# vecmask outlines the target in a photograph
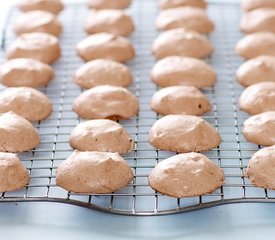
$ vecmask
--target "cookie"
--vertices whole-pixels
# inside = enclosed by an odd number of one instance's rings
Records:
[[[152,98],[151,103],[151,108],[156,112],[162,115],[176,114],[197,115],[202,115],[205,113],[210,111],[212,107],[206,96],[203,95],[199,90],[192,86],[174,86],[170,87],[164,88],[155,93]]]
[[[38,146],[40,142],[40,139],[37,131],[29,121],[18,115],[12,112],[7,112],[0,115],[0,152],[22,152],[30,150]]]
[[[38,11],[32,11],[25,13],[20,16],[19,17],[14,24],[13,27],[14,32],[18,35],[25,34],[23,33],[41,32],[51,34],[56,36],[60,35],[62,31],[62,27],[60,23],[57,19],[55,15],[49,12],[44,11],[40,11],[36,10]]]
[[[137,98],[128,90],[124,88],[115,86],[103,85],[105,86],[98,86],[88,90],[82,93],[74,100],[73,107],[73,111],[77,113],[81,118],[88,119],[105,119],[105,118],[117,120],[120,119],[127,119],[133,117],[138,113],[139,109],[139,103]]]
[[[17,5],[20,10],[24,12],[38,10],[46,11],[50,12],[54,14],[58,14],[60,12],[64,9],[64,6],[61,0],[20,0],[18,4]]]
[[[275,2],[272,0],[241,0],[241,6],[244,11],[249,11],[260,8],[275,8]]]
[[[244,176],[248,177],[252,184],[258,187],[265,188],[273,190],[275,190],[275,181],[274,177],[275,173],[275,146],[270,146],[272,147],[267,147],[260,150],[255,153],[251,158],[248,164],[247,169]]]
[[[249,118],[244,122],[243,131],[244,137],[250,142],[259,145],[268,146],[275,145],[275,111],[269,111],[271,112],[266,112],[256,115],[253,116]]]
[[[80,87],[88,89],[91,88],[102,85],[111,85],[115,86],[128,87],[132,83],[133,79],[132,75],[128,67],[120,63],[111,60],[103,59],[99,59],[88,62],[80,67],[76,72],[74,78],[75,83],[77,83]]]
[[[107,59],[116,61],[121,62],[125,62],[130,60],[135,57],[135,50],[133,46],[129,40],[121,36],[117,36],[109,33],[97,33],[89,36],[77,44],[77,51],[78,55],[86,61],[90,61],[96,59]]]
[[[253,33],[248,35],[244,37],[237,43],[236,48],[236,53],[246,59],[249,59],[257,57],[261,55],[264,55],[275,56],[275,34],[270,32],[256,32],[258,33]]]
[[[95,152],[83,152],[75,151],[57,168],[56,179],[57,185],[69,191],[77,193],[96,194],[107,193],[111,193],[120,189],[126,186],[133,178],[133,173],[128,163],[117,153]]]
[[[240,83],[244,86],[250,86],[250,85],[262,82],[275,82],[275,57],[263,55],[247,61],[241,65],[237,71],[237,78]]]
[[[189,6],[194,7],[205,9],[207,6],[207,2],[204,0],[158,0],[158,4],[161,9],[165,9],[181,7]]]
[[[195,31],[201,33],[209,33],[213,31],[214,29],[214,24],[209,18],[206,14],[205,11],[199,8],[193,7],[179,7],[177,8],[173,8],[161,11],[156,20],[156,25],[157,29],[162,30],[168,30],[178,28],[183,28],[187,30],[190,30]]]
[[[241,31],[248,34],[248,33],[261,32],[271,32],[275,33],[275,8],[260,8],[247,13],[244,15],[241,21],[240,26]]]
[[[47,64],[51,64],[58,60],[61,54],[60,46],[58,40],[55,36],[45,33],[26,33],[28,34],[23,34],[18,37],[15,41],[9,48],[6,53],[7,59],[22,58],[28,58],[35,59]]]
[[[54,75],[54,71],[50,66],[39,61],[34,59],[22,58],[13,59],[8,61],[0,66],[0,82],[5,85],[9,87],[18,87],[23,86],[37,88],[46,86],[53,79]]]
[[[10,153],[6,153],[0,152],[0,192],[8,192],[18,190],[26,186],[29,182],[29,174],[27,170],[22,163],[16,154]]]
[[[120,154],[125,154],[129,152],[133,149],[134,144],[133,140],[124,128],[118,123],[110,120],[104,119],[98,120],[92,120],[85,122],[81,123],[73,129],[72,133],[71,133],[69,142],[72,148],[77,149],[81,151],[91,151],[112,152],[116,152]]]
[[[240,97],[239,102],[240,109],[252,115],[257,114],[264,112],[271,111],[275,111],[275,82],[261,82],[263,83],[258,83],[250,86],[244,90]]]
[[[155,190],[165,195],[178,198],[182,198],[198,196],[205,194],[210,194],[215,190],[223,185],[224,181],[224,174],[221,168],[217,166],[209,159],[205,156],[201,154],[192,152],[192,153],[179,154],[164,160],[157,164],[150,174],[148,178],[150,186]]]
[[[41,92],[32,88],[26,87],[19,87],[15,88],[8,88],[4,90],[4,91],[0,93],[0,112],[7,112],[12,111],[17,114],[25,118],[30,121],[38,121],[42,120],[46,118],[51,114],[52,110],[52,106],[51,102],[47,96]]]
[[[129,7],[131,3],[131,0],[118,0],[114,1],[106,0],[88,0],[88,5],[90,8],[99,9],[124,9]]]
[[[218,146],[221,142],[221,138],[217,131],[207,122],[201,118],[196,116],[184,115],[168,115],[158,120],[157,120],[151,128],[149,134],[149,143],[156,148],[162,150],[178,152],[182,153],[195,151],[193,152],[207,151],[212,149]]]
[[[167,57],[157,62],[153,68],[151,72],[151,78],[154,83],[161,87],[165,87],[181,85],[188,86],[194,86],[198,88],[203,88],[213,86],[216,82],[217,77],[214,69],[203,61],[198,59],[186,57],[174,56],[170,56],[172,57]]]
[[[152,52],[156,59],[161,59],[170,56],[181,56],[199,58],[204,58],[210,55],[213,51],[213,47],[206,37],[198,33],[190,31],[187,31],[183,29],[172,29],[161,34],[156,38],[153,44],[152,48]]]
[[[131,17],[123,11],[121,10],[109,9],[107,10],[91,11],[86,23],[85,27],[85,31],[89,34],[99,33],[104,32],[110,33],[116,35],[127,36],[131,34],[135,29],[134,23]]]

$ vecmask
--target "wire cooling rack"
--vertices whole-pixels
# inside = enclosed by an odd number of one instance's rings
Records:
[[[137,57],[128,64],[132,71],[136,81],[130,88],[140,99],[140,112],[138,116],[130,120],[120,121],[131,134],[135,140],[135,149],[129,154],[124,156],[131,166],[135,176],[133,182],[120,191],[110,194],[99,194],[89,195],[77,194],[66,191],[55,185],[56,167],[73,152],[68,143],[69,136],[73,128],[81,121],[71,109],[73,100],[83,91],[73,83],[72,77],[76,69],[84,63],[76,55],[75,46],[85,35],[83,28],[88,12],[85,5],[77,4],[66,5],[66,10],[59,16],[64,28],[64,32],[60,39],[62,47],[62,57],[54,66],[56,74],[55,80],[47,87],[40,90],[49,96],[53,104],[53,112],[50,118],[35,124],[41,136],[41,143],[35,150],[20,154],[21,159],[29,170],[31,177],[29,185],[25,188],[17,192],[1,193],[0,202],[37,201],[47,201],[67,203],[107,212],[128,215],[156,215],[177,213],[230,203],[249,202],[275,202],[275,193],[271,191],[254,187],[244,176],[244,172],[250,157],[260,147],[246,142],[242,134],[242,122],[249,116],[238,110],[237,102],[242,89],[235,79],[235,73],[242,60],[234,54],[234,45],[241,37],[238,28],[241,13],[238,5],[230,3],[210,3],[208,11],[209,16],[215,21],[216,29],[209,37],[215,48],[215,53],[206,61],[214,67],[218,74],[218,81],[216,85],[203,91],[212,103],[214,109],[203,117],[215,127],[221,135],[223,140],[222,144],[217,148],[205,153],[211,159],[225,171],[225,185],[213,193],[197,197],[182,199],[171,198],[155,192],[148,185],[147,177],[154,166],[160,161],[175,154],[173,153],[157,150],[148,145],[148,130],[159,117],[149,107],[150,98],[157,89],[155,85],[149,80],[149,73],[154,64],[154,60],[150,53],[151,43],[157,35],[154,24],[158,10],[154,0],[135,0],[130,11],[136,23],[136,31],[131,38],[137,51]],[[8,18],[3,40],[3,51],[15,38],[11,30],[12,22],[20,14],[16,9],[12,9]],[[0,60],[4,62],[4,55]]]

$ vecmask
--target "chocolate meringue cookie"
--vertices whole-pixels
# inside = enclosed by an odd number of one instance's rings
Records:
[[[120,124],[110,120],[104,119],[98,120],[92,120],[85,122],[81,123],[73,129],[72,133],[71,133],[69,142],[72,148],[77,149],[81,151],[91,151],[112,152],[116,152],[120,154],[125,154],[129,152],[133,149],[134,144],[133,140],[124,128]]]
[[[138,113],[139,109],[139,103],[137,98],[128,90],[124,88],[113,86],[105,85],[103,86],[98,86],[88,90],[80,94],[75,100],[73,104],[73,109],[81,118],[88,119],[106,119],[104,118],[113,119],[127,119],[133,117]]]
[[[113,1],[107,0],[88,0],[88,5],[90,8],[99,9],[124,9],[130,6],[131,2],[131,0],[117,0]]]
[[[215,190],[223,185],[224,181],[224,174],[222,170],[217,166],[209,159],[205,156],[201,154],[192,152],[192,153],[179,154],[164,160],[157,164],[150,174],[148,179],[151,187],[155,190],[161,193],[172,197],[181,198],[199,196],[205,194],[211,193]]]
[[[0,82],[5,85],[9,87],[19,87],[23,86],[28,87],[37,88],[46,86],[54,77],[54,71],[50,66],[39,61],[34,59],[24,58],[17,58],[8,61],[0,66]]]
[[[249,59],[257,57],[261,55],[264,55],[275,56],[275,34],[270,32],[257,32],[248,35],[244,37],[237,43],[236,48],[236,53],[246,59]]]
[[[77,51],[78,55],[86,61],[90,61],[96,59],[107,59],[116,61],[121,62],[125,62],[130,60],[135,57],[135,51],[133,46],[129,40],[123,37],[114,35],[109,33],[98,33],[90,36],[78,43],[77,47]]]
[[[29,121],[18,115],[12,112],[7,112],[0,115],[0,152],[11,152],[13,153],[18,152],[22,152],[30,150],[34,148],[39,145],[40,139],[37,131]]]
[[[242,0],[240,1],[242,9],[245,11],[249,11],[260,8],[275,8],[275,2],[272,0]]]
[[[118,153],[96,152],[83,152],[75,151],[63,162],[61,164],[57,169],[56,179],[57,185],[65,189],[76,193],[97,194],[106,193],[110,193],[118,190],[126,186],[133,178],[133,173],[129,165]]]
[[[102,85],[109,85],[116,86],[127,87],[133,82],[133,77],[128,67],[120,63],[111,60],[103,59],[98,59],[88,62],[80,67],[75,73],[74,80],[77,84],[83,88],[91,88]],[[0,73],[1,75],[1,70]]]
[[[258,57],[257,57],[247,61],[241,65],[237,71],[237,78],[240,83],[244,86],[249,86],[257,83],[264,82],[275,82],[275,57],[263,55]]]
[[[152,52],[156,59],[161,59],[170,56],[181,56],[199,58],[203,58],[209,56],[213,51],[213,47],[206,37],[196,32],[188,31],[181,29],[172,29],[161,34],[156,38],[153,44],[152,48]]]
[[[239,102],[240,109],[247,112],[252,115],[264,112],[271,111],[275,111],[275,82],[261,82],[263,83],[258,83],[250,86],[244,90],[240,97]]]
[[[209,18],[203,10],[199,8],[188,6],[190,7],[183,7],[173,8],[161,11],[158,17],[157,16],[156,25],[157,29],[162,30],[168,30],[178,28],[183,28],[187,30],[190,30],[195,31],[201,33],[209,33],[213,31],[214,29],[214,24]]]
[[[25,13],[20,16],[19,17],[14,24],[13,27],[14,32],[18,35],[25,34],[23,33],[41,32],[51,34],[56,36],[60,35],[62,31],[62,27],[60,23],[57,19],[55,15],[49,12],[37,10],[38,11],[30,11]]]
[[[58,14],[60,12],[64,9],[64,6],[61,0],[20,0],[18,4],[17,5],[20,10],[24,12],[36,10],[48,11],[54,14]]]
[[[244,136],[248,141],[258,145],[268,146],[275,145],[275,111],[269,111],[271,112],[266,112],[256,115],[253,116],[249,118],[244,122],[243,131]]]
[[[181,153],[190,152],[195,151],[193,152],[207,151],[212,149],[218,146],[221,142],[221,138],[218,132],[207,122],[201,118],[196,116],[184,115],[168,115],[158,120],[157,120],[151,128],[149,134],[149,143],[156,148],[163,150],[179,152]]]
[[[16,88],[8,88],[4,90],[4,91],[0,93],[0,111],[2,113],[11,111],[25,118],[30,121],[38,121],[42,120],[46,118],[51,114],[52,110],[52,106],[51,102],[47,96],[41,92],[32,88],[26,87],[18,87]]]
[[[205,9],[207,6],[207,2],[204,0],[158,0],[158,4],[161,9],[165,9],[181,7],[189,6],[194,7]]]
[[[260,8],[247,13],[244,15],[241,21],[240,26],[241,31],[247,34],[257,32],[271,32],[275,33],[275,8]]]
[[[211,105],[206,96],[202,94],[199,90],[194,87],[190,86],[173,86],[171,87],[163,88],[155,93],[152,98],[151,103],[151,108],[156,112],[163,115],[175,114],[198,115],[202,115],[207,112],[211,110]]]
[[[0,152],[0,192],[8,192],[18,190],[26,186],[29,182],[29,173],[16,154]]]
[[[157,85],[161,87],[178,86],[193,86],[199,88],[210,87],[214,85],[217,77],[214,69],[203,61],[198,59],[186,57],[174,56],[170,56],[172,57],[167,57],[157,62],[153,68],[151,72],[151,78]]]
[[[247,169],[244,176],[248,177],[252,184],[258,187],[265,188],[273,190],[275,190],[275,181],[274,177],[275,173],[275,146],[270,146],[272,147],[267,147],[260,150],[255,153],[251,158],[248,164]]]
[[[105,32],[117,35],[125,36],[129,36],[135,29],[134,23],[130,15],[123,11],[122,10],[108,9],[109,10],[105,10],[91,11],[87,20],[85,27],[85,31],[89,34],[91,34]]]
[[[22,58],[28,58],[35,59],[47,64],[51,64],[58,60],[61,54],[60,46],[58,40],[55,36],[45,33],[39,33],[29,33],[20,35],[15,41],[9,48],[6,53],[7,59]]]

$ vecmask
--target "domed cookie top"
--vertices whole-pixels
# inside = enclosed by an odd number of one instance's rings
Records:
[[[75,151],[69,158],[64,161],[57,169],[56,179],[57,185],[69,191],[80,193],[85,193],[89,194],[98,193],[110,193],[118,190],[122,188],[128,184],[133,178],[133,173],[128,163],[117,153],[95,152],[83,152]]]
[[[34,59],[22,58],[13,59],[8,61],[0,66],[0,82],[5,85],[9,87],[18,87],[23,86],[36,88],[45,86],[53,79],[54,75],[54,71],[50,66],[39,61]]]
[[[57,14],[64,9],[64,6],[61,0],[20,0],[18,4],[19,9],[24,12],[36,10],[41,10],[50,12],[54,14]]]
[[[88,62],[80,67],[75,73],[74,80],[77,84],[83,88],[92,88],[96,86],[105,85],[111,85],[115,86],[128,87],[132,83],[133,79],[132,75],[128,67],[120,63],[111,60],[103,59],[99,59]]]
[[[195,31],[201,33],[208,33],[213,31],[214,29],[214,24],[209,18],[206,14],[205,11],[199,8],[191,7],[181,7],[177,8],[173,8],[161,11],[159,15],[156,20],[156,25],[157,29],[162,30],[168,30],[178,28],[183,28],[187,30],[190,30]]]
[[[98,33],[87,37],[83,40],[78,43],[77,48],[78,55],[86,61],[102,58],[103,59],[108,59],[120,62],[125,62],[134,58],[135,54],[135,51],[133,46],[129,40],[123,37],[114,35],[109,33]]]
[[[209,56],[213,52],[213,48],[211,44],[206,37],[198,33],[184,30],[185,29],[172,29],[161,34],[156,38],[153,44],[152,48],[152,52],[156,59],[161,59],[170,56],[182,56],[198,58],[203,58]]]
[[[56,16],[49,12],[43,11],[31,11],[21,15],[16,21],[13,26],[14,32],[18,35],[26,33],[37,32],[42,32],[50,34],[57,36],[59,36],[62,31],[62,27],[60,23],[57,19]]]
[[[264,32],[264,31],[268,32],[272,32],[275,33],[275,8],[262,8],[251,11],[245,14],[242,19],[240,25],[240,29],[245,33]]]
[[[241,5],[242,9],[246,11],[250,11],[258,8],[263,8],[267,7],[268,8],[275,8],[275,2],[272,0],[241,0]]]
[[[125,154],[129,152],[133,149],[134,144],[133,140],[124,128],[119,124],[113,121],[105,119],[98,120],[92,120],[85,122],[79,124],[78,126],[74,128],[70,136],[70,143],[71,147],[77,149],[81,151],[93,151],[112,152],[116,152],[120,154]]]
[[[0,192],[8,192],[18,190],[24,187],[28,184],[29,180],[29,174],[27,170],[22,163],[16,154],[0,152]]]
[[[274,179],[275,171],[275,146],[270,146],[272,147],[267,147],[260,150],[253,155],[248,164],[247,171],[246,169],[245,175],[249,178],[253,185],[264,188],[275,190],[275,177]]]
[[[275,56],[275,34],[270,32],[256,32],[258,33],[253,33],[248,35],[244,37],[237,43],[236,48],[236,53],[246,59],[249,59],[257,57],[261,55],[266,55]]]
[[[22,152],[30,150],[36,147],[40,143],[40,139],[37,131],[29,121],[18,115],[12,112],[8,112],[0,115],[0,152]]]
[[[96,33],[105,32],[117,35],[126,36],[130,35],[134,30],[135,28],[132,18],[125,12],[121,10],[117,10],[111,9],[112,10],[107,10],[91,11],[88,18],[85,26],[85,30],[88,34],[92,34]]]
[[[151,103],[151,108],[156,112],[163,115],[176,114],[198,115],[202,115],[207,112],[211,110],[211,105],[206,96],[203,95],[199,90],[194,87],[190,86],[173,86],[171,87],[163,88],[155,93],[152,98]]]
[[[216,81],[216,74],[213,68],[202,60],[186,57],[174,56],[170,56],[172,57],[167,57],[157,62],[153,68],[151,72],[151,78],[157,85],[161,87],[165,87],[179,85],[194,86],[198,88],[210,87],[214,85]]]
[[[113,119],[127,119],[134,116],[138,113],[139,107],[139,103],[136,97],[128,90],[124,88],[120,87],[104,85],[105,86],[98,86],[88,90],[80,94],[75,100],[73,104],[73,109],[81,118],[88,119],[102,119],[106,118]]]
[[[222,170],[217,166],[209,159],[205,156],[201,154],[192,152],[192,153],[179,154],[164,160],[157,164],[155,168],[152,171],[149,176],[149,183],[152,188],[157,191],[165,195],[173,197],[180,198],[198,196],[212,192],[223,185],[224,181],[224,174]]]
[[[158,0],[158,4],[161,9],[166,9],[180,7],[190,6],[205,9],[207,6],[207,2],[204,0]]]
[[[261,82],[263,83],[258,83],[250,86],[244,90],[240,97],[239,102],[240,109],[247,112],[252,115],[268,111],[275,111],[275,82]]]
[[[250,86],[250,85],[262,82],[275,82],[275,57],[263,55],[252,59],[247,61],[240,66],[237,72],[237,78],[240,83],[244,86]]]
[[[269,111],[271,112],[266,112],[256,115],[253,116],[247,119],[244,123],[243,129],[243,133],[245,137],[248,141],[258,145],[268,146],[275,145],[275,111]]]
[[[8,49],[6,55],[8,59],[21,58],[29,58],[38,60],[47,64],[51,64],[55,62],[61,55],[61,51],[58,40],[55,36],[45,33],[26,33],[28,34],[23,34],[18,37]]]
[[[201,118],[196,116],[184,115],[167,115],[154,123],[150,130],[149,135],[149,140],[150,144],[156,148],[163,150],[179,152],[183,153],[195,151],[193,152],[207,151],[213,148],[218,146],[221,142],[221,138],[217,131],[207,122]]]
[[[88,5],[90,8],[99,9],[124,9],[130,6],[131,2],[131,0],[117,0],[113,1],[107,0],[88,0]]]
[[[0,112],[7,112],[12,111],[17,114],[25,118],[30,121],[37,121],[42,120],[46,118],[51,114],[52,110],[52,106],[51,102],[47,96],[41,92],[32,88],[24,87],[19,87],[15,88],[8,88],[4,90],[4,91],[0,93]]]

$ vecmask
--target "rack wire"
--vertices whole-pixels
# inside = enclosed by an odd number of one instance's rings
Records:
[[[177,199],[161,195],[150,188],[147,179],[149,173],[158,162],[175,154],[170,152],[155,150],[148,142],[148,131],[159,116],[150,110],[149,104],[151,96],[158,88],[149,80],[149,73],[154,64],[154,60],[150,52],[152,42],[158,34],[155,30],[154,22],[158,11],[154,0],[135,0],[130,10],[136,24],[136,30],[131,39],[137,51],[137,57],[128,64],[136,80],[129,89],[140,98],[140,111],[139,115],[129,120],[120,121],[122,125],[128,130],[135,140],[135,149],[129,154],[124,156],[131,166],[135,176],[133,182],[123,189],[115,193],[86,195],[68,192],[55,185],[56,168],[71,154],[72,150],[67,141],[73,128],[81,121],[71,109],[73,100],[83,91],[73,83],[72,78],[75,70],[84,63],[76,56],[75,45],[85,37],[83,26],[89,12],[84,4],[69,4],[59,18],[64,27],[64,32],[60,39],[62,47],[62,58],[54,65],[56,76],[49,86],[39,89],[49,96],[53,104],[53,112],[50,118],[34,124],[41,136],[41,144],[34,150],[20,154],[21,159],[29,171],[31,176],[30,184],[25,188],[15,192],[3,193],[0,197],[0,202],[17,202],[46,201],[66,203],[106,212],[127,215],[160,215],[185,212],[225,204],[247,202],[275,202],[275,195],[273,191],[254,187],[243,175],[250,156],[261,147],[248,143],[244,138],[242,132],[242,123],[249,116],[240,111],[237,105],[238,98],[242,89],[235,79],[235,73],[242,60],[234,54],[234,45],[241,37],[238,27],[241,14],[238,4],[229,3],[209,3],[208,15],[216,22],[216,30],[208,37],[215,47],[215,53],[205,60],[216,69],[218,76],[218,83],[213,87],[202,90],[212,103],[214,109],[203,117],[221,133],[223,141],[219,147],[204,153],[225,171],[225,184],[213,193],[193,198]],[[14,19],[20,14],[16,9],[12,9],[8,18],[2,41],[3,52],[15,38],[11,30]],[[2,52],[1,62],[6,61]]]

